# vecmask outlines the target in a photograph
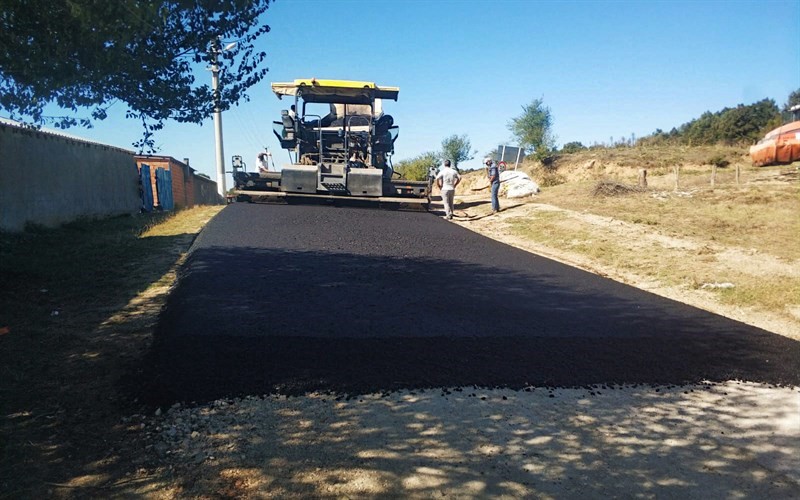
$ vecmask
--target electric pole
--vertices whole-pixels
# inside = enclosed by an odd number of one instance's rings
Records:
[[[226,194],[225,169],[224,162],[224,154],[222,132],[222,121],[220,103],[221,98],[219,88],[219,73],[218,56],[222,53],[219,37],[212,41],[211,47],[212,57],[211,73],[212,71],[212,88],[214,103],[213,117],[215,134],[217,181],[218,192],[220,196],[224,198]]]

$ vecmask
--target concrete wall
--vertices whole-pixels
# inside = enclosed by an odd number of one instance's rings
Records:
[[[27,222],[52,226],[84,216],[104,216],[137,212],[141,206],[136,165],[132,152],[121,149],[0,123],[0,229],[10,231],[22,230]]]
[[[194,200],[197,205],[212,205],[225,203],[224,201],[217,191],[217,183],[211,179],[201,176],[195,175],[193,179]]]

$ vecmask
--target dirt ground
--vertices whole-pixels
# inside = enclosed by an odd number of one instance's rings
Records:
[[[454,222],[466,228],[507,244],[589,271],[632,286],[791,338],[800,340],[800,311],[795,311],[795,318],[751,308],[733,307],[720,302],[709,289],[671,286],[647,276],[624,271],[617,267],[605,265],[580,253],[541,244],[514,233],[509,224],[510,219],[525,218],[536,212],[558,212],[584,227],[591,227],[597,234],[623,241],[632,251],[649,252],[655,246],[682,254],[702,274],[702,267],[711,265],[695,258],[698,249],[709,247],[707,242],[657,233],[639,225],[626,223],[617,219],[565,209],[531,200],[502,200],[507,208],[494,215],[488,215],[485,206],[486,194],[468,194],[457,198]],[[731,268],[767,281],[800,277],[800,266],[761,252],[756,259],[754,250],[718,245],[712,250],[714,265]],[[470,206],[460,210],[459,206]]]
[[[797,186],[800,164],[754,169],[736,148],[697,148],[686,150],[622,150],[594,153],[587,151],[561,161],[557,169],[551,171],[525,165],[519,169],[538,181],[564,183],[556,187],[543,186],[541,194],[522,199],[501,199],[502,212],[489,214],[487,182],[483,172],[467,172],[457,192],[454,223],[486,236],[650,292],[795,339],[800,339],[800,291],[796,284],[800,274],[800,258],[797,235],[800,230],[800,200]],[[605,203],[588,194],[602,181],[610,181],[622,188],[636,187],[641,166],[649,170],[647,191],[642,194],[607,198]],[[722,300],[720,292],[726,285],[752,289],[748,293],[764,297],[774,293],[778,307],[748,307]],[[722,155],[732,160],[731,167],[715,172],[716,191],[709,184],[711,166],[703,163],[706,157]],[[557,218],[558,223],[538,234],[524,228],[526,224],[535,227],[539,222]],[[662,211],[682,221],[668,224],[648,211]],[[677,176],[672,167],[665,167],[664,158],[672,158],[682,168]],[[777,212],[778,196],[785,201],[786,212]],[[605,247],[610,256],[586,247]],[[558,237],[544,238],[553,227]],[[603,213],[586,207],[603,207]],[[719,276],[738,280],[733,284]],[[562,190],[565,185],[582,187]],[[623,213],[627,208],[636,216]],[[769,212],[776,210],[769,223]]]

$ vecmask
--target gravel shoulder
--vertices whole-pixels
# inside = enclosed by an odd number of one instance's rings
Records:
[[[778,388],[733,381],[727,383],[667,388],[598,386],[578,389],[532,388],[520,391],[467,388],[365,395],[350,400],[316,393],[297,398],[270,396],[221,401],[195,408],[175,406],[159,417],[149,418],[144,429],[152,449],[180,482],[162,488],[158,496],[203,498],[209,496],[306,498],[377,497],[428,498],[595,498],[599,497],[714,498],[797,498],[800,494],[800,456],[798,452],[800,400],[799,388]]]

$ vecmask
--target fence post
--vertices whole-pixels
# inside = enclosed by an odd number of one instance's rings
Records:
[[[679,191],[679,186],[680,166],[676,165],[672,168],[674,169],[675,179],[675,191]]]
[[[716,165],[712,165],[711,180],[711,185],[712,191],[715,187],[715,182],[717,167]]]
[[[645,169],[640,169],[639,172],[639,186],[646,189],[647,187],[647,170]]]

